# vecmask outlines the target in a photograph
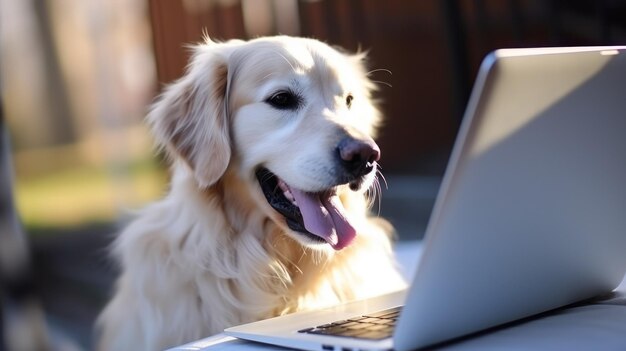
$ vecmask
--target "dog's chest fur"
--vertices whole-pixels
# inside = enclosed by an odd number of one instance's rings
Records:
[[[136,349],[158,349],[186,342],[220,332],[226,327],[292,312],[328,306],[344,301],[366,297],[402,288],[405,284],[395,270],[386,233],[374,223],[367,224],[368,231],[360,234],[357,242],[340,252],[305,249],[281,232],[280,228],[255,207],[241,187],[228,188],[222,183],[204,192],[198,192],[196,184],[190,179],[175,179],[169,196],[150,207],[122,233],[117,242],[116,253],[120,258],[124,272],[118,283],[118,293],[102,315],[108,319],[131,319],[132,323],[124,323],[126,331],[115,331],[129,337],[116,339],[125,347],[141,342]],[[116,349],[113,344],[106,349]]]

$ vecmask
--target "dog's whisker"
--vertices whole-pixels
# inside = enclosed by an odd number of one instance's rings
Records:
[[[270,73],[265,76],[264,76],[262,80],[264,80],[270,77],[270,76],[278,74],[278,72],[270,72]]]
[[[393,74],[391,70],[382,68],[378,68],[380,69],[374,69],[369,71],[366,75],[369,76],[374,73],[378,72],[382,72],[387,73],[390,75],[392,75]]]
[[[371,82],[381,84],[387,86],[387,87],[391,88],[393,87],[390,83],[382,81],[375,80],[371,80]]]
[[[278,184],[274,187],[273,192],[276,192],[274,193],[278,192],[280,190],[280,186]]]
[[[302,262],[302,261],[307,255],[307,253],[306,248],[304,248],[300,257],[298,260],[298,263]]]
[[[328,263],[328,260],[324,252],[320,250],[315,252],[317,256],[316,259],[316,264],[318,265],[322,265],[322,270],[326,268]]]
[[[380,164],[377,170],[377,178],[380,177],[383,181],[385,185],[385,189],[388,189],[388,185],[387,181],[382,172],[380,169]]]
[[[271,174],[267,174],[265,175],[261,178],[261,182],[263,182],[263,183],[268,181],[271,180],[273,176]]]
[[[371,185],[366,191],[367,208],[370,209],[373,207],[375,196],[376,198],[377,192],[377,182],[378,182],[377,178],[374,178],[374,180]]]
[[[377,165],[376,176],[373,181],[372,185],[368,190],[368,208],[373,208],[374,202],[377,202],[377,215],[380,216],[382,205],[382,191],[381,178],[384,183],[387,190],[388,186],[386,179],[382,173],[380,165]]]
[[[380,214],[381,208],[381,192],[380,183],[378,179],[378,177],[376,177],[373,182],[371,187],[368,190],[368,208],[371,209],[374,207],[374,204],[377,204],[377,216],[381,215]]]
[[[376,184],[378,194],[377,195],[378,208],[377,215],[380,216],[380,214],[382,207],[382,191],[381,186],[379,181],[377,181]]]
[[[288,63],[291,68],[295,73],[296,69],[293,65],[283,54],[276,50],[273,50],[271,51],[281,57],[284,61]]]
[[[304,273],[297,263],[292,260],[282,252],[280,250],[276,250],[276,254],[284,261],[294,268],[295,269],[297,273],[302,274]],[[282,237],[281,239],[282,241],[286,241],[286,237]],[[298,261],[301,261],[301,257],[300,260]]]
[[[318,251],[319,257],[319,262],[322,264],[321,269],[321,270],[325,270],[328,266],[329,262],[328,257],[324,257],[324,253],[320,251]]]

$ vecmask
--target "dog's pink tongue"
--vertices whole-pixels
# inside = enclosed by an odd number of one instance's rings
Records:
[[[339,198],[336,194],[329,195],[308,193],[292,188],[291,191],[302,214],[305,228],[310,232],[324,239],[336,250],[340,250],[349,245],[356,236],[356,231],[347,218],[345,214],[345,209]]]

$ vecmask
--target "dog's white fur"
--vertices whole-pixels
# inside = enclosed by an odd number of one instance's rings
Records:
[[[356,192],[343,185],[337,187],[341,200],[358,232],[354,243],[337,252],[327,244],[316,244],[286,227],[284,218],[269,206],[254,175],[255,169],[262,164],[294,187],[308,191],[319,191],[332,185],[332,156],[338,134],[372,137],[379,122],[379,115],[371,100],[372,83],[367,79],[362,54],[352,55],[344,54],[316,40],[281,36],[220,43],[210,41],[194,47],[190,64],[185,75],[166,89],[149,114],[148,119],[158,142],[172,159],[171,189],[165,198],[149,206],[118,236],[113,251],[122,268],[115,295],[98,319],[100,350],[158,350],[217,333],[230,326],[302,310],[312,309],[401,289],[406,285],[396,269],[391,250],[390,225],[382,219],[369,216],[366,189],[372,185],[375,172],[367,176],[362,187]],[[267,104],[267,97],[279,89],[290,89],[303,96],[302,106],[295,110],[278,110]],[[346,94],[353,96],[353,103],[346,105]]]

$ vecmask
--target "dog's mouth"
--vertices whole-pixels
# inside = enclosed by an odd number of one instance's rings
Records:
[[[289,185],[266,168],[261,168],[256,171],[256,176],[263,192],[270,206],[286,218],[287,227],[305,236],[312,242],[328,243],[336,250],[340,250],[349,245],[356,236],[356,230],[349,221],[342,203],[335,188],[313,193],[300,190]]]

